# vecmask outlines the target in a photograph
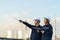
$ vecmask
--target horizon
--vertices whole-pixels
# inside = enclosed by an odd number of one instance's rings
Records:
[[[20,25],[19,25],[19,22],[17,21],[17,18],[19,20],[21,19],[21,20],[30,19],[32,20],[34,19],[34,17],[38,17],[41,18],[42,21],[43,17],[48,17],[49,16],[51,18],[51,20],[53,20],[56,19],[57,22],[56,24],[57,24],[57,36],[60,37],[60,32],[59,31],[60,30],[60,27],[59,26],[60,26],[60,0],[0,0],[0,32],[3,33],[3,31],[11,30],[10,29],[14,31],[14,28],[16,28],[16,30],[15,31],[17,31],[18,28],[19,30],[22,29],[19,27]],[[20,29],[19,28],[20,28]],[[3,30],[4,29],[4,30]]]

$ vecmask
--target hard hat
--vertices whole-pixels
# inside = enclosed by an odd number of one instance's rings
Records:
[[[40,18],[38,17],[34,17],[34,20],[40,21]]]
[[[46,17],[43,18],[50,20],[49,21],[52,19],[48,16]]]

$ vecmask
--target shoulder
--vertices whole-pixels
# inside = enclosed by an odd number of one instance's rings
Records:
[[[39,24],[39,28],[42,28],[41,24],[40,26]]]
[[[53,25],[49,24],[50,27],[53,27],[51,26]]]
[[[52,29],[53,29],[52,25],[50,24],[49,23],[49,28]]]

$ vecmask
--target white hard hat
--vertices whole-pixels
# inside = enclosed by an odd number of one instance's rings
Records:
[[[43,17],[49,20],[50,22],[51,19],[48,15],[47,17]]]
[[[34,20],[39,20],[40,22],[40,18],[38,17],[34,17]]]

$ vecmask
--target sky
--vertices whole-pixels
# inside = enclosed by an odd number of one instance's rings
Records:
[[[55,17],[58,19],[59,19],[60,22],[60,0],[0,0],[0,24],[2,26],[1,24],[5,24],[6,23],[11,22],[11,23],[16,21],[16,19],[26,19],[27,18],[32,19],[37,16],[38,17],[43,18],[41,17],[47,16],[52,17],[50,18]]]
[[[59,16],[60,12],[59,10],[60,10],[59,6],[60,7],[59,3],[60,5],[60,0],[0,0],[0,16],[3,17],[4,16],[5,17],[9,16],[10,18],[11,16],[16,17],[19,15],[21,18],[31,18],[37,16],[41,17],[42,16],[46,16],[55,17],[53,16],[59,17],[60,15]],[[30,17],[28,17],[28,16],[29,16]]]

